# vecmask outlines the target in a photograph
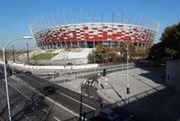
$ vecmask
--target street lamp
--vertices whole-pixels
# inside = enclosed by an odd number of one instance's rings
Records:
[[[126,67],[127,65],[126,70],[126,96],[127,104],[129,104],[129,98],[130,90],[129,77],[128,79],[129,73],[128,74],[129,68],[129,43],[125,43],[127,44],[127,49],[126,47],[127,51],[127,63]]]
[[[5,83],[6,93],[7,101],[8,111],[9,121],[11,121],[11,112],[10,108],[9,93],[8,87],[7,76],[6,61],[5,53],[6,49],[7,46],[12,42],[16,40],[27,39],[32,39],[32,37],[30,36],[24,36],[19,38],[18,38],[10,40],[11,41],[6,42],[4,46],[1,46],[0,44],[1,50],[2,48],[3,57],[4,69]]]

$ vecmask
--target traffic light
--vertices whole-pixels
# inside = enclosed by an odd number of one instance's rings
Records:
[[[104,88],[103,84],[100,84],[101,88],[104,89]]]
[[[106,76],[106,69],[103,69],[103,76]]]
[[[127,94],[130,94],[130,90],[128,86],[126,89],[127,89]]]

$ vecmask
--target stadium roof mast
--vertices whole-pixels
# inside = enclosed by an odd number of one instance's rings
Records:
[[[58,15],[57,11],[54,15],[54,21],[56,24],[55,23],[56,27],[59,27],[60,25],[60,20],[59,22],[60,18],[58,21],[57,16],[59,19]],[[60,44],[61,49],[62,48],[62,44],[63,43],[59,42]],[[59,36],[58,35],[58,37],[59,37]],[[59,45],[59,44],[58,43],[58,45]]]
[[[37,24],[37,19],[35,19],[34,22],[34,27],[35,31],[38,31]]]
[[[54,18],[52,11],[48,16],[50,17],[48,17],[50,22],[51,28],[54,27],[55,27],[56,23],[53,23],[56,21],[53,20]],[[53,49],[57,48],[56,47],[56,46],[53,42],[52,45]]]
[[[91,26],[93,30],[93,18],[94,20],[93,14],[93,10],[91,8]],[[95,51],[95,45],[96,47],[95,43],[95,40],[93,38],[93,47]],[[94,63],[96,63],[96,57],[94,53]]]
[[[42,22],[40,17],[39,19],[38,17],[37,22],[38,31],[41,30],[42,30]]]
[[[77,23],[76,18],[76,14],[74,9],[73,13],[74,25],[74,31],[76,31],[76,21]],[[80,48],[79,44],[79,40],[78,42],[76,32],[74,32],[76,41],[77,43],[77,47]]]
[[[92,25],[91,23],[92,27],[92,31],[93,29],[93,20],[94,22],[93,10],[92,12],[91,21]],[[93,40],[93,47],[95,50],[96,47],[94,37]]]
[[[64,37],[64,30],[63,33],[64,43],[64,47],[68,48],[66,47],[68,47],[67,42]],[[66,25],[67,23],[67,19],[66,21],[65,18],[66,17],[62,17],[63,18],[64,18],[63,20],[63,24],[65,28]],[[66,15],[65,9],[64,12],[63,11],[62,16],[64,15],[65,16],[66,16],[65,13]],[[63,28],[63,29],[64,29],[64,28]]]
[[[69,22],[69,20],[67,16],[65,9],[63,13],[64,17],[64,26],[63,26],[65,29],[64,33],[66,33],[67,29],[67,26]],[[64,43],[65,41],[65,47],[68,48],[68,41],[67,43],[68,38],[63,38],[65,39]],[[69,54],[69,53],[68,52],[68,54]]]
[[[139,23],[138,22],[140,18],[138,16],[136,20],[134,23],[135,25]]]
[[[125,12],[123,12],[122,15],[120,22],[121,23],[122,23],[125,16]]]
[[[102,32],[103,32],[103,28],[104,22],[103,24],[104,20],[104,15],[102,10],[101,13],[101,18],[102,28]],[[109,51],[106,51],[106,65],[108,62],[108,55],[107,52]],[[106,47],[106,49],[107,49],[107,48]]]
[[[154,24],[153,26],[154,23],[152,19],[151,18],[150,26],[152,30],[153,28]]]
[[[68,17],[66,11],[64,11],[64,15],[67,22],[68,25],[70,22]],[[70,35],[68,35],[70,41],[70,45],[72,49],[72,43]],[[68,28],[68,26],[65,26],[65,28]]]
[[[47,29],[51,27],[48,20],[48,16],[46,16],[48,15],[44,16],[44,21]],[[47,48],[45,49],[49,49],[50,47],[49,46],[51,45],[49,45],[45,47]]]
[[[51,12],[50,15],[52,26],[56,26],[57,24],[55,20],[55,17],[53,12]]]
[[[61,19],[60,23],[61,26],[61,22],[63,26],[64,25],[63,20],[64,19]],[[64,34],[62,30],[62,35],[64,39]],[[63,47],[67,45],[62,45],[62,41],[61,44]],[[64,18],[62,17],[60,17],[61,16],[63,15],[60,15],[59,17],[60,18]],[[65,41],[64,44],[66,44]],[[59,19],[59,20],[60,20],[60,19]]]
[[[86,27],[85,26],[84,24],[85,20],[83,10],[82,11],[82,19],[83,27]],[[83,35],[85,43],[85,47],[87,48],[87,42],[85,38],[85,31],[83,31],[84,35]],[[84,29],[85,28],[83,28],[83,29]]]
[[[35,44],[35,47],[37,50],[38,46],[37,48],[37,43],[34,36],[32,26],[32,24],[30,24],[29,27],[30,32]]]
[[[114,24],[115,12],[113,10],[112,15],[112,35],[111,39],[112,39],[110,43],[111,43],[110,46],[112,48],[113,34],[113,30]]]

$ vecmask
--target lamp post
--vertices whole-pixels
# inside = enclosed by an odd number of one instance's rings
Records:
[[[128,79],[129,73],[128,74],[129,68],[129,43],[125,43],[127,44],[127,49],[126,47],[127,51],[127,63],[126,67],[127,65],[126,70],[126,96],[127,104],[129,104],[129,98],[130,90],[129,77]]]
[[[10,40],[11,41],[6,42],[4,46],[0,46],[2,50],[3,56],[4,70],[5,81],[6,95],[7,100],[8,112],[9,121],[11,121],[11,112],[10,107],[9,92],[8,88],[7,75],[6,60],[5,54],[6,48],[10,43],[16,40],[27,39],[32,39],[32,37],[30,36],[25,36],[18,38]]]

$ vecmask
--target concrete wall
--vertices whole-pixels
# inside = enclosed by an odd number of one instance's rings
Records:
[[[36,63],[38,65],[68,65],[68,63],[70,63],[74,65],[80,65],[87,64],[88,63],[88,59],[81,58],[83,59],[80,58],[78,59],[73,59],[59,60],[37,60]]]
[[[166,70],[166,80],[167,84],[173,87],[178,91],[180,91],[180,58],[179,60],[167,61]]]
[[[84,48],[86,49],[82,49],[77,51],[78,50],[65,51],[59,52],[59,54],[50,59],[53,60],[63,60],[78,59],[87,59],[87,58],[90,52],[91,54],[92,50],[93,49]]]

